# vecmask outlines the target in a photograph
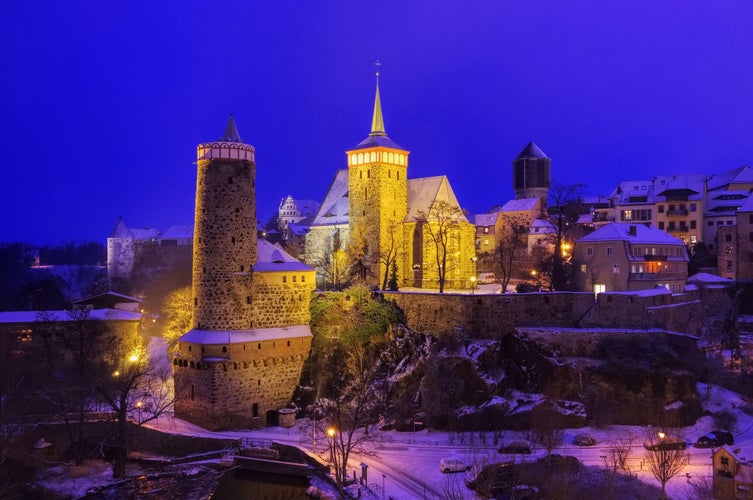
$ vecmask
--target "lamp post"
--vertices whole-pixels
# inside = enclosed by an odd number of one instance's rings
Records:
[[[327,435],[330,440],[330,461],[335,467],[337,473],[337,465],[335,462],[335,437],[336,431],[334,427],[328,427],[327,431]]]
[[[471,276],[470,278],[472,294],[475,294],[476,282],[476,276]]]

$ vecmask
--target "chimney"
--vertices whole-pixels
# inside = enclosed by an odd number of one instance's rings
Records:
[[[634,236],[638,235],[637,234],[637,229],[635,225],[630,225],[629,228],[629,235]]]

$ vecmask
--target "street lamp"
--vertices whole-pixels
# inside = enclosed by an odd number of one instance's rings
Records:
[[[335,436],[336,432],[335,427],[328,427],[326,432],[328,437],[330,440],[330,462],[335,466],[337,475],[337,465],[335,462]]]
[[[471,276],[470,279],[471,283],[471,287],[472,293],[473,295],[475,293],[476,283],[476,276]]]

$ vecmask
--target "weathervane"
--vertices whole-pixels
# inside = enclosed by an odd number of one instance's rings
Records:
[[[376,68],[376,73],[377,79],[380,75],[380,70],[381,62],[378,60],[376,60],[376,61],[374,64]]]

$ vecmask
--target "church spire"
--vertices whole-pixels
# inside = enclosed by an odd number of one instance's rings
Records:
[[[223,135],[218,141],[225,142],[243,142],[239,135],[234,119],[232,114],[230,114],[228,122],[225,131]]]
[[[387,135],[385,130],[380,98],[379,87],[379,77],[380,75],[379,68],[381,64],[378,60],[375,64],[376,68],[376,91],[374,108],[370,136],[385,136]]]

